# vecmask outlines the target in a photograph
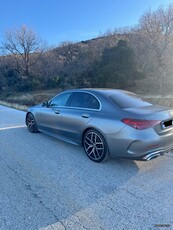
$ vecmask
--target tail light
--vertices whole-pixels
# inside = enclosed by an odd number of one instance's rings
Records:
[[[129,126],[139,130],[142,130],[147,129],[153,127],[161,122],[162,121],[154,120],[140,120],[136,119],[124,118],[126,119],[122,119],[122,122]]]

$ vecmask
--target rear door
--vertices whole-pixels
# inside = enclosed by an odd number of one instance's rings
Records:
[[[99,101],[93,94],[86,92],[74,92],[68,105],[68,107],[63,109],[62,114],[62,135],[67,138],[79,143],[81,142],[81,135],[83,131],[84,128],[89,121],[99,113],[101,106]]]

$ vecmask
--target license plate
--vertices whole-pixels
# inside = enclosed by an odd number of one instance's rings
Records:
[[[168,128],[172,126],[173,126],[173,120],[170,120],[162,122],[162,128],[165,129],[163,128]]]

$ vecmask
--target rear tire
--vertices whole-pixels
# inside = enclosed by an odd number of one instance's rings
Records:
[[[108,158],[108,149],[107,144],[103,136],[97,131],[93,129],[91,129],[86,132],[83,139],[83,143],[84,149],[86,153],[86,154],[92,161],[97,162],[101,162]]]
[[[26,117],[26,124],[28,128],[28,130],[32,133],[37,133],[38,131],[36,122],[33,114],[32,113],[28,113]]]

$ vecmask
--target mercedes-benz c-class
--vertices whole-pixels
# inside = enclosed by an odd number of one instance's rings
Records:
[[[161,155],[173,149],[173,110],[163,106],[155,105],[144,100],[139,96],[133,93],[127,91],[111,89],[75,89],[65,91],[57,95],[52,99],[41,104],[28,109],[26,116],[26,124],[30,132],[34,133],[40,131],[73,144],[82,145],[88,157],[95,162],[100,162],[110,157],[116,157],[127,158],[137,160],[149,160]]]

